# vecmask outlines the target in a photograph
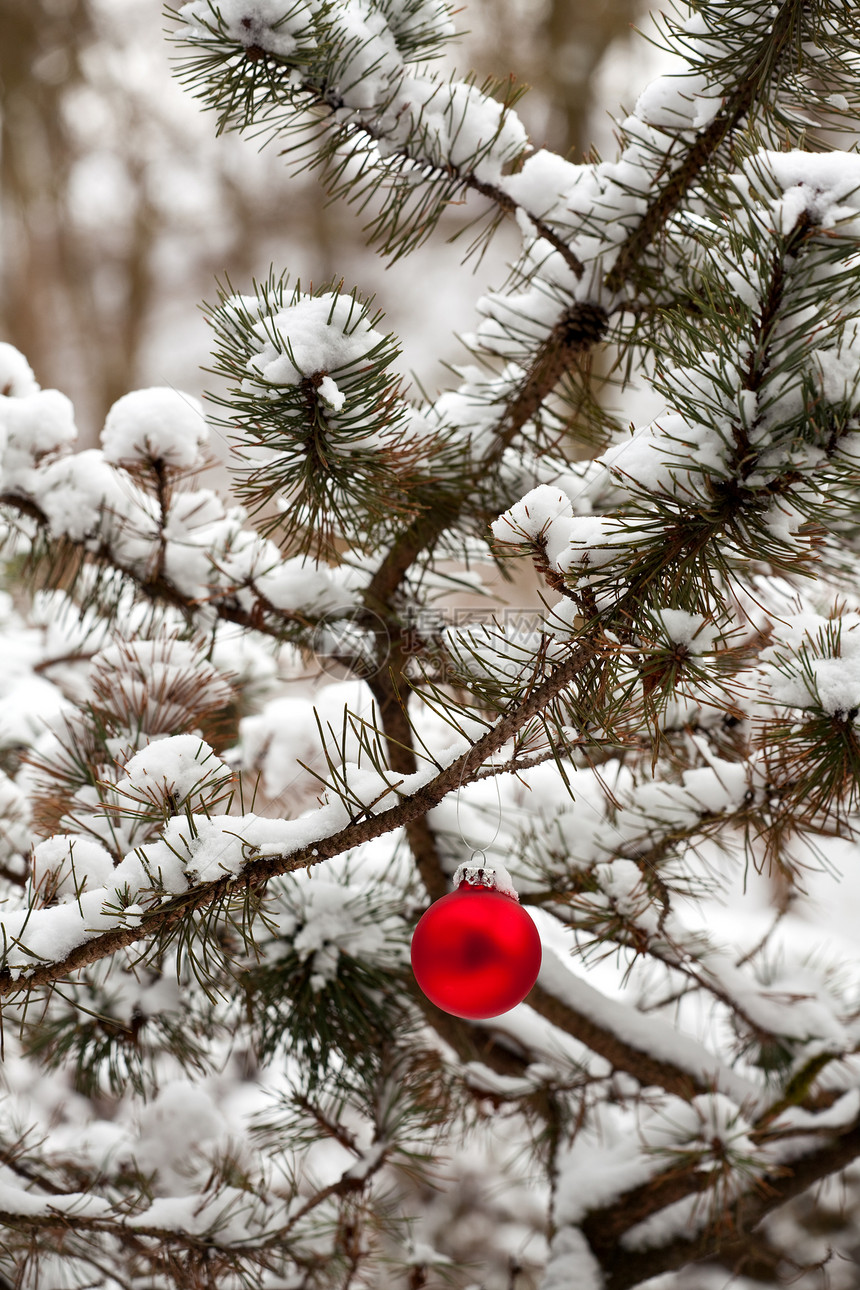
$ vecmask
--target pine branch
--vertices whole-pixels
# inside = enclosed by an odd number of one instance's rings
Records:
[[[468,780],[468,776],[571,683],[594,658],[598,648],[591,642],[585,642],[474,744],[426,784],[402,798],[398,805],[353,823],[334,834],[282,855],[251,859],[237,878],[229,877],[196,888],[142,915],[138,926],[123,926],[85,941],[60,960],[28,969],[27,976],[17,977],[7,968],[0,972],[0,995],[15,994],[63,980],[67,975],[139,941],[166,934],[184,922],[191,913],[254,890],[276,875],[310,868],[359,845],[405,825],[422,816]]]
[[[375,1138],[366,1151],[361,1150],[341,1133],[336,1133],[337,1140],[350,1149],[358,1160],[330,1184],[316,1191],[297,1208],[288,1211],[284,1205],[284,1221],[271,1228],[233,1240],[219,1238],[217,1207],[213,1215],[213,1230],[200,1233],[143,1222],[146,1210],[133,1216],[123,1212],[87,1214],[84,1208],[88,1199],[85,1193],[68,1193],[48,1183],[49,1195],[43,1198],[32,1192],[25,1193],[30,1201],[44,1199],[44,1212],[0,1213],[0,1224],[16,1232],[60,1232],[67,1231],[112,1237],[139,1258],[158,1268],[163,1264],[165,1253],[183,1252],[207,1257],[217,1253],[255,1265],[265,1260],[266,1251],[276,1251],[300,1259],[300,1252],[292,1247],[292,1232],[309,1214],[332,1199],[351,1197],[364,1191],[369,1180],[387,1164],[391,1152],[389,1146]],[[258,1199],[259,1192],[248,1194]],[[150,1241],[158,1242],[154,1250]],[[212,1198],[218,1204],[216,1192]]]
[[[357,1173],[353,1165],[337,1179],[308,1198],[295,1212],[291,1213],[285,1227],[276,1234],[262,1242],[263,1248],[267,1245],[281,1244],[289,1230],[321,1205],[334,1197],[343,1198],[363,1191],[369,1178],[379,1171],[387,1161],[389,1153],[376,1137],[369,1149],[369,1154],[375,1157],[369,1167]],[[378,1153],[374,1153],[373,1148],[380,1146]]]
[[[860,1125],[856,1122],[845,1131],[836,1130],[836,1140],[780,1167],[778,1172],[766,1173],[737,1199],[726,1206],[718,1224],[688,1237],[677,1237],[655,1247],[626,1250],[621,1243],[607,1253],[604,1266],[606,1290],[630,1290],[644,1281],[687,1265],[715,1258],[724,1263],[742,1255],[748,1248],[749,1236],[768,1215],[818,1182],[848,1167],[860,1156]],[[697,1181],[690,1178],[688,1192],[698,1190]],[[600,1225],[596,1216],[593,1221],[593,1230]]]
[[[278,609],[250,583],[248,588],[254,595],[255,603],[249,611],[238,603],[234,589],[217,591],[213,586],[211,596],[205,600],[205,605],[212,608],[219,619],[280,641],[287,638],[289,628],[299,629],[303,632],[313,628],[314,620],[303,612]],[[102,543],[95,549],[88,539],[76,540],[64,536],[62,543],[92,564],[111,567],[137,589],[146,599],[178,609],[192,623],[201,603],[187,597],[158,569],[145,574],[118,559],[108,544]],[[49,531],[48,518],[35,501],[18,494],[3,493],[0,497],[0,504],[35,521],[46,535]],[[67,660],[60,658],[43,663],[43,667]]]
[[[688,1197],[706,1192],[724,1175],[720,1169],[704,1170],[697,1159],[693,1164],[676,1166],[658,1174],[643,1184],[625,1190],[606,1207],[588,1211],[582,1225],[582,1230],[592,1250],[603,1267],[608,1270],[615,1266],[617,1250],[624,1248],[621,1243],[626,1232],[659,1211]]]
[[[613,1068],[631,1074],[642,1086],[657,1085],[686,1101],[718,1087],[739,1103],[758,1099],[756,1086],[736,1074],[711,1051],[688,1036],[682,1036],[663,1019],[644,1016],[629,1006],[609,1000],[585,981],[571,973],[545,948],[543,965],[538,981],[527,999],[529,1005],[560,1029],[570,1034],[609,1062]]]
[[[496,466],[506,450],[550,395],[576,358],[591,349],[604,334],[608,317],[602,307],[587,303],[572,305],[560,318],[538,349],[527,373],[508,402],[494,432],[492,450],[477,462],[474,469],[453,495],[446,496],[432,512],[418,516],[397,537],[366,588],[365,602],[375,612],[390,604],[406,575],[421,553],[432,547],[445,530],[455,524],[478,481]]]
[[[623,1071],[631,1075],[644,1086],[658,1086],[687,1101],[697,1094],[709,1090],[709,1081],[690,1074],[672,1063],[657,1060],[648,1052],[631,1046],[610,1028],[599,1024],[537,984],[533,988],[527,999],[528,1005],[556,1027],[579,1041],[594,1053],[608,1061],[614,1071]]]
[[[510,774],[519,776],[522,772],[551,761],[557,761],[558,751],[554,748],[550,747],[530,756],[515,756],[505,762],[494,765],[479,772],[473,776],[471,782],[476,782]],[[553,898],[555,893],[549,892],[544,893],[528,892],[521,895],[521,903],[539,904]],[[585,738],[577,740],[570,740],[566,748],[572,752],[578,749],[590,749],[590,741]]]
[[[637,226],[622,244],[617,258],[604,283],[608,290],[617,292],[629,281],[636,282],[640,259],[661,233],[670,217],[690,192],[702,172],[725,142],[738,128],[773,74],[779,52],[790,44],[805,7],[809,7],[809,0],[783,0],[772,26],[737,88],[726,105],[698,136],[677,168],[651,201]]]
[[[355,1133],[339,1122],[330,1118],[304,1094],[299,1093],[294,1096],[295,1105],[307,1115],[322,1131],[324,1136],[332,1138],[355,1156],[359,1156],[361,1152],[357,1144]]]
[[[689,146],[684,158],[621,245],[604,285],[611,293],[618,293],[627,282],[636,283],[646,251],[655,243],[667,223],[726,140],[737,130],[770,76],[779,51],[788,44],[806,0],[785,0],[767,37],[728,104]],[[493,466],[550,394],[574,358],[589,351],[603,338],[609,317],[599,305],[590,304],[570,306],[543,343],[494,432],[498,437],[492,453],[480,463],[483,470]],[[472,491],[471,479],[458,496],[432,517],[419,517],[400,533],[370,583],[366,602],[371,608],[388,600],[397,590],[412,565],[424,551],[431,549],[443,532],[454,522]]]
[[[616,1251],[623,1247],[625,1234],[672,1204],[704,1192],[715,1192],[731,1180],[731,1160],[719,1157],[723,1147],[716,1142],[711,1144],[718,1163],[710,1170],[703,1169],[703,1152],[707,1152],[708,1146],[703,1144],[702,1152],[692,1150],[678,1162],[643,1183],[624,1189],[607,1204],[588,1210],[581,1226],[591,1248],[604,1266],[613,1266]],[[753,1129],[749,1132],[750,1140],[757,1145],[765,1145],[769,1153],[779,1155],[779,1145],[800,1138],[813,1140],[830,1139],[839,1134],[826,1121],[819,1129],[813,1124],[779,1130]],[[793,1170],[787,1165],[769,1165],[763,1160],[763,1168],[750,1191],[753,1196],[769,1195],[775,1179],[788,1178]],[[718,1221],[727,1233],[737,1234],[733,1224],[722,1217]],[[758,1117],[757,1124],[770,1117],[769,1111],[765,1117]],[[705,1198],[703,1209],[709,1204]]]
[[[576,278],[581,279],[585,268],[568,243],[548,222],[533,215],[501,188],[482,181],[473,175],[468,175],[465,181],[468,187],[495,202],[501,210],[507,214],[515,216],[518,211],[522,210],[534,227],[538,237],[545,241],[557,251]]]
[[[429,55],[414,38],[406,44],[383,8],[386,40],[357,7],[349,14],[345,6],[327,5],[304,15],[304,28],[297,47],[284,55],[276,30],[262,23],[254,40],[222,18],[213,4],[208,17],[196,13],[188,36],[179,31],[174,38],[188,49],[189,56],[179,69],[179,78],[219,114],[219,129],[255,130],[272,138],[295,132],[299,141],[283,151],[298,155],[299,167],[321,167],[333,195],[343,195],[362,210],[377,190],[383,189],[381,208],[365,228],[366,237],[395,259],[420,245],[433,230],[443,212],[472,186],[496,203],[500,193],[493,181],[502,168],[517,161],[526,137],[512,110],[524,90],[512,80],[475,85],[474,77],[449,83],[426,67],[414,76],[409,65]],[[477,142],[463,129],[465,114],[482,109],[488,114]],[[433,54],[451,30],[432,38]],[[507,212],[518,206],[509,198],[497,205]],[[540,212],[526,214],[539,222]]]
[[[136,1222],[131,1226],[123,1215],[91,1215],[72,1209],[35,1213],[0,1211],[0,1225],[17,1233],[40,1232],[63,1234],[73,1233],[112,1237],[131,1251],[136,1259],[143,1260],[154,1269],[162,1268],[165,1259],[175,1253],[198,1256],[207,1259],[217,1254],[258,1266],[265,1251],[282,1247],[293,1257],[288,1245],[287,1227],[332,1197],[349,1195],[362,1189],[364,1181],[344,1176],[333,1184],[311,1197],[285,1228],[259,1238],[247,1238],[234,1242],[219,1240],[217,1231],[202,1234]],[[89,1259],[89,1254],[83,1253],[82,1258]]]

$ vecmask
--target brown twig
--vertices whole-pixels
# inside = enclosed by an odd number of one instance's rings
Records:
[[[408,776],[417,772],[418,765],[414,747],[412,727],[408,715],[404,676],[406,661],[398,639],[389,642],[388,632],[384,631],[378,643],[382,666],[376,676],[370,679],[369,685],[378,706],[381,724],[385,735],[389,767],[397,774]],[[433,900],[445,895],[448,888],[447,880],[439,855],[434,834],[425,815],[420,815],[405,825],[406,836],[419,874],[429,897]]]

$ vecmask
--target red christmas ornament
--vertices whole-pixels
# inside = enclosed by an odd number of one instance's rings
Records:
[[[534,923],[515,897],[495,889],[489,870],[469,870],[457,889],[436,901],[419,920],[412,938],[411,956],[414,975],[423,993],[441,1009],[456,1016],[473,1019],[493,1018],[513,1008],[524,999],[536,981],[542,960],[541,941]]]

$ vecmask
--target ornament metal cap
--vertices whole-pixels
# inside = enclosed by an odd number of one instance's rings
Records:
[[[473,854],[471,864],[461,866],[459,872],[459,880],[473,886],[492,888],[496,886],[495,870],[491,867],[486,867],[486,857],[481,851]]]
[[[518,902],[519,898],[507,869],[499,861],[488,861],[485,852],[476,848],[472,853],[470,861],[459,865],[453,876],[454,889],[466,887],[477,888],[495,892],[508,897]]]

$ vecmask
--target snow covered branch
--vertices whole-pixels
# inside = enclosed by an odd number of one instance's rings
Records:
[[[174,816],[162,838],[152,847],[130,852],[112,874],[111,885],[86,891],[72,904],[48,909],[7,912],[0,922],[5,964],[0,975],[0,994],[12,994],[46,985],[139,941],[165,935],[199,910],[237,898],[254,899],[269,878],[317,865],[425,815],[578,676],[595,652],[588,643],[577,649],[484,735],[442,769],[421,770],[409,781],[398,775],[388,782],[373,774],[372,805],[349,810],[339,799],[294,822],[253,816]],[[189,757],[194,740],[184,736],[171,741],[182,766],[165,768],[158,743],[125,767],[130,792],[162,791],[180,776],[186,787],[170,789],[173,799],[184,800],[202,782],[201,763],[219,764],[205,744]]]
[[[689,32],[704,35],[701,46],[729,43],[733,19],[744,24],[743,41],[749,47],[748,64],[739,70],[737,86],[701,131],[666,181],[653,195],[639,223],[624,243],[607,277],[606,286],[619,292],[628,280],[640,272],[639,261],[694,186],[701,173],[767,92],[770,84],[778,84],[796,57],[797,42],[811,6],[807,0],[785,0],[778,6],[758,4],[749,7],[742,18],[740,5],[727,6],[716,20],[707,12],[689,22]],[[679,100],[684,97],[683,88],[673,89],[666,78],[648,88],[642,113],[644,120],[655,125],[676,125],[686,113]]]
[[[713,1088],[722,1088],[740,1102],[759,1096],[756,1088],[722,1065],[717,1057],[705,1048],[653,1017],[646,1017],[608,999],[556,962],[551,955],[546,955],[538,982],[530,997],[530,1004],[554,1024],[582,1041],[589,1048],[609,1061],[613,1069],[627,1072],[642,1084],[659,1086],[684,1099]]]
[[[748,1237],[767,1216],[824,1179],[836,1174],[860,1157],[860,1129],[855,1118],[850,1125],[836,1130],[822,1130],[829,1140],[822,1146],[811,1136],[807,1150],[784,1165],[779,1164],[767,1171],[722,1211],[727,1221],[718,1229],[705,1221],[698,1232],[670,1230],[663,1239],[649,1240],[646,1227],[642,1239],[620,1241],[606,1254],[605,1279],[606,1290],[629,1290],[646,1280],[692,1263],[716,1258],[729,1266],[746,1252]],[[685,1181],[688,1193],[702,1191],[702,1179],[689,1177],[678,1182],[667,1180],[666,1196],[682,1191]],[[602,1245],[601,1220],[596,1216],[591,1229]]]

